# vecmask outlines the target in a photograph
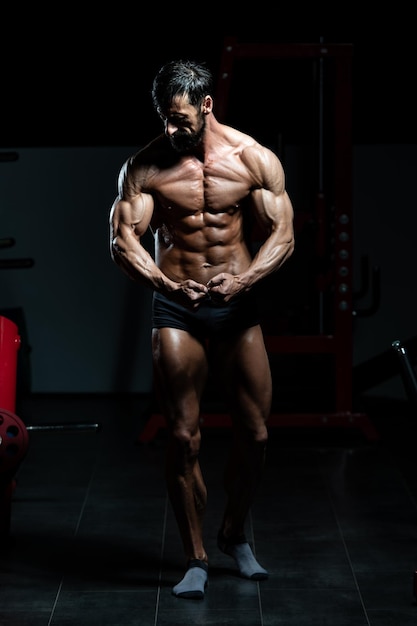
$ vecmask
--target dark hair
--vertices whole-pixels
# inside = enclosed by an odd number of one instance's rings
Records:
[[[190,103],[194,106],[198,106],[206,95],[212,95],[213,91],[213,78],[211,72],[205,65],[189,60],[178,60],[169,62],[161,67],[153,81],[152,92],[152,98],[154,106],[157,111],[164,112],[169,108],[175,96],[187,95]]]

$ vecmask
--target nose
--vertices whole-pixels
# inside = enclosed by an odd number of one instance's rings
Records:
[[[172,135],[178,130],[178,126],[168,121],[166,121],[165,126],[165,133],[167,136],[171,136]]]

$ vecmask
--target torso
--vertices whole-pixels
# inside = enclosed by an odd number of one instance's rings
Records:
[[[154,219],[157,263],[164,273],[174,280],[189,278],[206,283],[211,277],[220,272],[239,273],[249,265],[251,256],[244,239],[243,222],[248,200],[254,181],[247,168],[240,159],[240,148],[232,148],[228,145],[217,150],[203,163],[194,156],[181,157],[179,161],[153,172],[149,178],[150,190],[155,200]]]

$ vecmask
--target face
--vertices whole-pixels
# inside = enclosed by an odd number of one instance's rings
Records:
[[[181,154],[188,154],[200,145],[205,130],[206,122],[204,113],[198,108],[188,103],[188,98],[185,96],[181,97],[177,97],[173,100],[170,109],[164,114],[158,112],[164,123],[165,133],[175,151]]]

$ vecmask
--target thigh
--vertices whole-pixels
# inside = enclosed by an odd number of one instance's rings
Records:
[[[272,383],[269,359],[265,346],[261,327],[257,325],[241,331],[235,336],[228,337],[215,346],[215,356],[216,370],[224,384],[225,393],[231,408],[232,415],[235,420],[243,420],[246,426],[253,427],[262,426],[268,418],[271,409],[272,393]]]
[[[165,327],[160,329],[152,329],[152,347],[155,387],[158,394],[158,400],[165,415],[171,421],[182,422],[186,425],[196,425],[199,419],[200,401],[207,377],[207,357],[204,344],[184,330]]]

